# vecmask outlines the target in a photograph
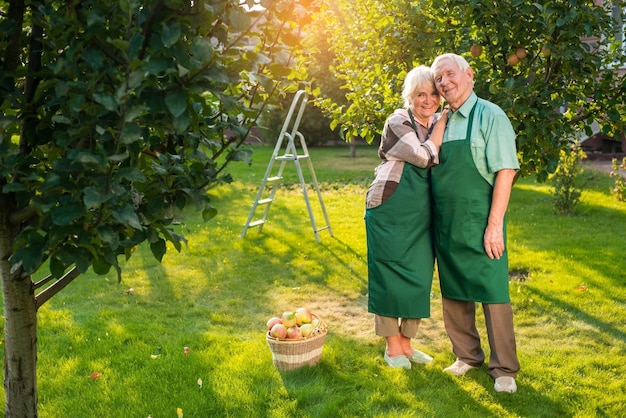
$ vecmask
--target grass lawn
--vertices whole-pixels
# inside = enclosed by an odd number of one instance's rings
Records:
[[[515,186],[508,212],[512,299],[521,369],[516,394],[497,394],[484,366],[458,379],[441,371],[455,359],[441,319],[439,286],[435,279],[432,293],[431,318],[425,320],[413,345],[435,357],[434,363],[407,371],[388,368],[382,357],[385,342],[374,335],[372,315],[367,312],[367,268],[363,217],[365,191],[378,161],[374,147],[360,147],[352,160],[346,147],[311,149],[311,154],[334,235],[320,231],[321,243],[316,243],[293,165],[285,167],[285,182],[292,186],[279,189],[263,232],[252,227],[244,238],[239,237],[271,155],[271,148],[258,148],[251,167],[239,162],[230,169],[236,181],[210,191],[219,216],[205,224],[197,213],[189,213],[180,226],[190,243],[179,255],[172,247],[160,265],[145,247],[140,248],[124,266],[124,280],[119,284],[114,275],[81,277],[40,309],[38,375],[40,417],[176,417],[179,407],[185,418],[198,417],[616,417],[626,415],[626,234],[626,203],[617,202],[609,191],[613,183],[608,175],[587,170],[582,178],[587,184],[576,216],[553,215],[549,185],[522,178]],[[264,333],[267,318],[304,305],[323,318],[330,328],[319,365],[280,373],[274,366]],[[478,322],[488,356],[488,349],[481,313]],[[312,193],[318,227],[324,222]]]

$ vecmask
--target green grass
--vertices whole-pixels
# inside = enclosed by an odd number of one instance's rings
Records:
[[[271,149],[257,149],[251,168],[242,163],[230,167],[236,182],[210,191],[220,215],[204,224],[196,213],[190,213],[181,226],[190,243],[180,254],[171,248],[161,265],[142,246],[124,267],[124,280],[118,285],[116,278],[90,275],[78,279],[41,309],[39,316],[39,411],[41,417],[175,417],[179,407],[186,417],[618,417],[626,410],[625,364],[626,274],[626,204],[617,202],[610,193],[611,179],[605,174],[585,172],[587,187],[576,215],[564,217],[552,214],[549,186],[523,178],[515,187],[509,209],[509,246],[512,275],[511,290],[521,368],[517,394],[496,394],[484,366],[459,379],[441,371],[455,359],[441,321],[439,288],[435,280],[430,318],[424,321],[414,345],[435,357],[433,364],[406,371],[388,368],[382,359],[383,341],[374,335],[372,316],[367,313],[367,274],[363,216],[365,191],[378,161],[375,147],[360,147],[356,159],[349,159],[347,148],[312,148],[311,153],[334,235],[320,231],[321,244],[315,241],[301,191],[295,186],[280,189],[262,233],[253,227],[240,239],[241,231],[271,154]],[[270,317],[305,304],[326,321],[330,329],[319,365],[281,373],[274,367],[264,334],[265,321]],[[286,183],[297,182],[293,166],[286,166]],[[486,337],[480,315],[478,321],[485,345]],[[102,375],[93,381],[90,376],[94,371]],[[316,222],[324,223],[316,208]]]

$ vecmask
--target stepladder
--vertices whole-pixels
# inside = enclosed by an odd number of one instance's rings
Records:
[[[270,160],[241,234],[242,238],[246,236],[248,229],[255,227],[261,232],[264,224],[268,222],[268,217],[272,204],[275,200],[280,183],[283,179],[283,174],[287,165],[294,165],[297,173],[313,232],[317,242],[321,242],[319,232],[327,230],[332,238],[333,234],[328,215],[323,200],[318,180],[316,176],[309,152],[304,136],[298,131],[299,125],[305,111],[308,100],[308,94],[303,90],[299,90],[294,97],[280,132]],[[315,192],[319,206],[315,212],[309,195],[309,186],[306,181],[302,165],[307,168],[312,190]],[[325,224],[318,228],[314,212],[321,213],[324,219]],[[256,215],[257,210],[263,210],[260,216]]]

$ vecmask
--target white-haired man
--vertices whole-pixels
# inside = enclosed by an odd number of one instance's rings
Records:
[[[457,54],[443,54],[435,59],[431,67],[434,73],[437,89],[448,103],[451,111],[439,155],[440,165],[432,169],[436,253],[441,287],[444,323],[457,359],[446,371],[461,377],[469,370],[483,364],[485,357],[475,323],[476,303],[482,303],[491,353],[487,371],[495,380],[494,388],[498,392],[515,392],[517,388],[515,380],[519,370],[508,283],[508,256],[506,248],[506,223],[505,216],[513,183],[519,164],[516,154],[515,133],[507,116],[498,105],[477,97],[473,90],[474,74],[466,60]]]

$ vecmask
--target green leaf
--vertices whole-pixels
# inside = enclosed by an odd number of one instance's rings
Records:
[[[50,257],[49,266],[50,272],[52,276],[56,278],[60,278],[64,273],[66,268],[65,264],[61,261],[59,257],[58,257],[54,255]]]
[[[96,274],[101,275],[107,275],[111,268],[111,264],[107,262],[103,259],[102,258],[98,258],[93,260],[92,265],[93,270]]]
[[[19,249],[11,256],[10,261],[15,264],[11,268],[17,268],[21,265],[27,274],[31,274],[39,268],[43,262],[45,253],[43,245],[29,245],[28,247]],[[16,261],[19,260],[19,263]]]
[[[119,222],[123,224],[131,227],[135,229],[141,230],[142,228],[139,218],[136,213],[130,205],[127,204],[123,206],[112,211],[112,216]]]
[[[118,248],[119,244],[119,237],[109,225],[105,225],[97,228],[97,234],[100,239],[105,243],[114,251]]]
[[[125,167],[118,170],[115,176],[117,178],[122,178],[132,182],[143,182],[147,180],[147,179],[143,172],[139,168],[135,167]]]
[[[202,62],[206,62],[210,61],[213,55],[213,47],[210,40],[202,37],[198,37],[193,40],[192,47],[192,54],[198,61]]]
[[[94,209],[111,198],[110,194],[98,187],[91,186],[84,189],[83,194],[84,194],[83,199],[85,206],[88,210]]]
[[[216,216],[218,212],[217,209],[211,206],[207,206],[202,212],[202,216],[204,221],[206,222],[212,219]]]
[[[176,43],[180,39],[181,33],[181,27],[178,22],[174,22],[169,25],[165,23],[162,24],[163,30],[161,36],[161,41],[165,47],[170,47]]]
[[[5,184],[2,188],[2,192],[5,193],[9,193],[25,191],[26,190],[25,186],[21,183],[7,183],[9,184]]]
[[[190,124],[190,119],[189,114],[185,113],[184,113],[179,116],[175,118],[173,122],[176,133],[181,133],[181,134],[186,132]]]
[[[104,106],[106,110],[111,111],[116,111],[117,109],[117,104],[115,100],[112,95],[106,94],[94,93],[93,96],[94,100],[98,103]]]
[[[76,203],[64,203],[53,210],[51,218],[54,224],[54,225],[61,226],[69,225],[78,219],[82,217],[85,213],[83,205]]]
[[[138,124],[134,123],[127,123],[124,127],[121,134],[120,142],[124,144],[132,144],[136,142],[141,141],[143,137],[141,129]]]
[[[176,118],[183,114],[187,108],[188,96],[184,91],[180,90],[176,90],[165,97],[165,101],[168,111]]]
[[[161,262],[163,257],[166,253],[167,249],[166,245],[166,241],[164,239],[160,239],[156,241],[151,243],[150,244],[150,248],[154,257],[160,262]]]

